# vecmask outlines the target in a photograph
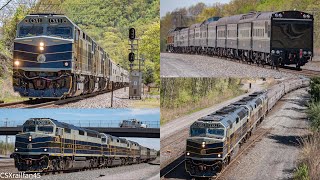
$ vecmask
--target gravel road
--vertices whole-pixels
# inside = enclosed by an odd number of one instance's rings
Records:
[[[186,145],[186,141],[185,141],[188,136],[188,129],[191,124],[199,118],[204,116],[217,110],[242,98],[246,96],[250,93],[261,90],[263,88],[259,86],[261,85],[252,84],[252,89],[247,93],[237,97],[218,104],[216,105],[199,111],[179,118],[171,121],[161,126],[160,131],[161,140],[160,143],[161,147],[160,154],[161,166],[160,164],[161,169],[165,167],[172,162],[182,154],[184,150]]]
[[[308,128],[308,122],[306,121],[305,108],[306,110],[305,103],[308,98],[307,90],[304,88],[293,92],[285,96],[281,100],[263,122],[259,128],[272,128],[271,132],[260,141],[255,144],[255,146],[248,151],[245,156],[240,157],[239,161],[229,170],[228,168],[228,174],[225,178],[229,180],[248,180],[281,179],[293,179],[293,173],[298,161],[300,149],[299,144],[301,137],[305,137],[309,133]]]
[[[200,55],[177,54],[171,53],[161,53],[160,58],[161,56],[161,77],[273,77],[277,78],[290,77],[295,77],[295,75],[270,69],[270,67],[264,68],[258,67],[255,65],[250,65],[242,63],[235,62],[215,57],[204,56]]]
[[[106,93],[89,98],[85,99],[73,103],[69,103],[64,105],[55,106],[61,108],[110,108],[111,106],[111,91],[110,93]],[[128,87],[126,88],[119,89],[115,91],[114,90],[113,99],[113,108],[127,108],[131,106],[133,100],[128,99],[129,95],[128,94],[129,89]]]
[[[160,180],[160,176],[157,176],[159,174],[159,165],[150,165],[146,163],[142,163],[144,164],[139,164],[109,168],[84,171],[68,173],[53,175],[49,175],[43,176],[39,179],[44,180],[63,180],[61,179],[70,180],[90,180],[94,179],[101,180],[135,180],[147,180],[149,179],[156,180],[155,176],[159,178]]]

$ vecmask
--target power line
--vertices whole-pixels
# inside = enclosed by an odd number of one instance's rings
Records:
[[[9,0],[7,3],[0,8],[0,11],[12,1],[13,0]]]

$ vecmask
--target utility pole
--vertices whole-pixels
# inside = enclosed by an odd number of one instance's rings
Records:
[[[4,153],[6,157],[7,153],[7,149],[8,139],[8,135],[6,135],[5,140],[5,153]],[[8,127],[8,118],[5,118],[5,122],[3,123],[5,123],[5,127]]]

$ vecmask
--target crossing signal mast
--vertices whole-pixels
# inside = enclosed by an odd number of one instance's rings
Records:
[[[129,93],[129,99],[141,99],[142,85],[142,81],[141,62],[142,58],[139,58],[138,43],[139,39],[137,38],[136,37],[136,32],[134,28],[130,28],[129,31],[129,41],[130,49],[128,50],[132,51],[128,54],[128,59],[130,63],[130,74]],[[138,61],[138,69],[134,67],[136,67],[137,66],[135,62],[137,59]]]

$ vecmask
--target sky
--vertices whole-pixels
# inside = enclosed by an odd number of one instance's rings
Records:
[[[32,118],[40,117],[45,118],[51,118],[63,122],[69,123],[78,126],[87,127],[92,126],[99,127],[118,127],[120,122],[127,119],[132,119],[134,118],[146,123],[151,127],[159,127],[160,121],[160,111],[157,107],[157,109],[64,109],[60,108],[58,109],[0,109],[0,126],[5,126],[5,121],[9,122],[7,126],[13,126],[22,125],[27,119]],[[144,146],[150,147],[159,150],[160,148],[160,140],[156,138],[125,138],[135,141]],[[14,142],[15,138],[14,136],[10,136],[9,142]],[[5,141],[5,136],[0,136],[0,141]]]
[[[160,17],[163,17],[167,12],[171,12],[176,9],[178,8],[189,7],[196,4],[200,2],[202,2],[207,5],[209,6],[214,4],[218,2],[221,3],[227,3],[231,1],[232,0],[173,0],[160,0]]]

